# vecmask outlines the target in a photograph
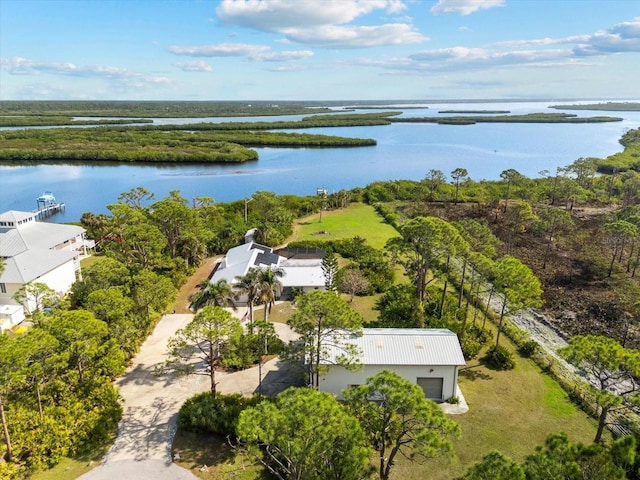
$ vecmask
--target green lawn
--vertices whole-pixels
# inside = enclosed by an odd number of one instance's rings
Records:
[[[105,441],[104,445],[97,447],[94,451],[71,458],[67,457],[63,457],[60,462],[54,468],[35,472],[29,476],[29,480],[72,480],[77,478],[87,472],[98,466],[116,438],[117,433],[115,430],[112,436]]]
[[[172,455],[179,454],[180,459],[175,462],[180,466],[189,470],[198,477],[204,480],[265,480],[269,478],[262,467],[250,464],[244,456],[237,453],[229,444],[226,438],[214,435],[199,434],[178,430],[174,438],[172,449]]]
[[[80,264],[82,269],[86,269],[98,262],[103,258],[106,258],[100,254],[94,254],[92,255],[87,257],[80,260]]]
[[[367,244],[375,248],[382,248],[388,239],[399,235],[393,227],[385,223],[381,217],[372,206],[359,203],[352,203],[348,208],[338,210],[323,212],[321,222],[318,213],[295,222],[293,235],[289,238],[288,242],[308,240],[330,240],[351,238],[357,236],[366,239]]]
[[[377,320],[379,311],[372,310],[381,294],[368,296],[356,296],[350,304],[351,308],[362,315],[365,325],[370,322]],[[294,306],[288,301],[277,304],[273,307],[269,316],[269,321],[280,323],[286,323],[289,318],[294,311]],[[260,306],[254,309],[254,317],[261,320],[263,317],[263,308]],[[345,301],[349,301],[349,295],[342,294],[341,296]]]
[[[533,453],[536,446],[542,444],[549,433],[565,431],[571,440],[586,443],[592,443],[597,427],[596,422],[572,403],[565,392],[555,380],[547,375],[531,360],[517,357],[516,369],[509,371],[497,371],[489,369],[478,360],[471,360],[460,370],[459,385],[470,408],[469,412],[461,415],[450,415],[451,419],[459,423],[463,435],[454,442],[453,457],[433,459],[421,465],[410,463],[404,459],[398,460],[392,479],[413,479],[450,480],[463,474],[467,468],[495,448],[518,462]],[[514,350],[513,346],[505,339],[500,343]]]

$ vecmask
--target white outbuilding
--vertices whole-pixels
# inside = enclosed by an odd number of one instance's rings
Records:
[[[319,390],[335,394],[341,400],[343,390],[366,383],[367,379],[384,370],[390,370],[422,388],[426,397],[437,402],[443,402],[457,395],[458,368],[466,364],[457,335],[448,329],[390,328],[364,328],[361,336],[351,335],[345,340],[353,344],[357,349],[360,368],[356,370],[349,370],[337,364],[337,359],[345,352],[338,348],[328,348],[325,363],[329,370],[320,378]]]

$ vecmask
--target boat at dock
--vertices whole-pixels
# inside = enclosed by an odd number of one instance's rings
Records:
[[[55,214],[59,212],[64,211],[65,207],[65,203],[58,203],[55,197],[51,191],[45,191],[36,199],[37,203],[37,209],[33,211],[38,219],[45,218]]]
[[[55,203],[56,200],[54,195],[53,195],[51,191],[44,191],[42,195],[37,198],[38,205],[39,204],[46,204]]]

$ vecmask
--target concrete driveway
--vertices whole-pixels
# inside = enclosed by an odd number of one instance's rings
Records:
[[[85,480],[113,480],[134,478],[145,479],[165,479],[170,480],[197,479],[192,473],[172,463],[171,454],[171,445],[176,428],[177,414],[184,401],[195,394],[210,389],[210,384],[207,376],[197,375],[176,378],[170,375],[155,375],[156,368],[162,365],[166,359],[168,339],[193,318],[192,314],[169,314],[162,318],[151,335],[145,342],[128,370],[116,383],[124,400],[124,411],[117,439],[99,466],[78,478]],[[237,392],[248,395],[258,391],[259,377],[259,367],[254,367],[240,372],[217,375],[219,393]],[[286,364],[275,358],[262,366],[262,379],[263,393],[276,394],[291,384]],[[288,326],[281,324],[274,324],[278,333],[286,342],[294,336]]]

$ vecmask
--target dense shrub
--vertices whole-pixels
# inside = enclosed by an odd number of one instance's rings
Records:
[[[470,360],[476,357],[479,353],[482,348],[482,344],[475,339],[466,337],[465,338],[461,345],[462,350],[465,360]]]
[[[234,339],[226,345],[223,351],[223,356],[222,365],[226,368],[232,370],[242,370],[250,367],[260,362],[265,351],[265,334],[261,333],[255,333],[253,334],[244,334]],[[284,343],[277,335],[271,324],[269,324],[270,330],[266,333],[267,351],[269,355],[278,355],[284,350]]]
[[[202,392],[188,399],[181,408],[178,415],[178,426],[189,431],[201,433],[213,433],[225,436],[229,435],[236,436],[236,429],[239,416],[244,409],[255,406],[266,399],[262,396],[244,397],[239,394],[222,395],[218,394],[215,398],[208,392]]]
[[[485,357],[487,364],[496,369],[503,370],[510,370],[515,368],[515,362],[513,354],[509,350],[502,346],[498,345],[499,346],[493,346],[490,348],[488,350]]]
[[[375,205],[376,211],[382,216],[386,223],[396,228],[399,224],[399,217],[393,208],[379,203]]]
[[[475,324],[467,325],[466,334],[467,337],[473,338],[481,344],[485,344],[494,338],[492,331],[488,329],[484,329],[479,326]]]
[[[539,349],[539,345],[536,341],[532,340],[528,340],[520,345],[518,348],[518,352],[525,357],[530,357],[534,355]]]
[[[378,320],[373,326],[377,327],[396,328],[423,328],[425,325],[423,310],[417,297],[414,286],[406,284],[402,284],[393,286],[379,298],[374,308],[380,312]]]
[[[370,246],[366,244],[366,240],[360,237],[354,237],[354,238],[332,242],[331,246],[334,252],[352,261],[354,267],[358,268],[365,276],[370,283],[370,289],[377,293],[383,292],[387,290],[393,285],[394,277],[394,273],[388,260],[382,251]]]

